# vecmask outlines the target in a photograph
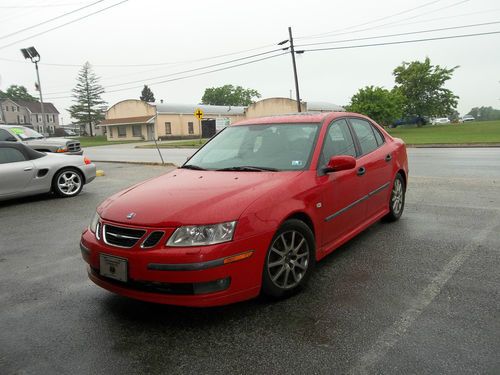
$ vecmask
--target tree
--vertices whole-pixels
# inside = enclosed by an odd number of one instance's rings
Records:
[[[487,107],[475,107],[471,109],[468,113],[468,114],[473,116],[477,121],[483,121],[500,120],[500,110],[492,108],[491,106]]]
[[[390,91],[381,87],[367,86],[361,89],[352,97],[351,102],[347,107],[349,111],[361,113],[373,119],[380,124],[385,125],[389,125],[403,116],[404,97],[400,93],[398,90],[392,90]]]
[[[421,117],[441,117],[452,112],[453,109],[456,108],[458,96],[454,95],[452,91],[443,87],[446,82],[451,78],[453,73],[459,66],[449,69],[440,67],[439,65],[431,65],[430,59],[427,57],[424,62],[414,61],[410,63],[404,62],[393,70],[396,84],[395,88],[400,91],[405,98],[404,114],[408,117],[414,116]]]
[[[10,85],[5,92],[0,91],[0,98],[8,98],[15,101],[17,99],[31,101],[37,101],[37,99],[28,93],[26,87],[17,85]]]
[[[245,89],[241,86],[225,85],[220,87],[206,88],[202,100],[202,104],[235,106],[247,106],[253,103],[255,98],[260,98],[261,96],[257,90],[251,89]]]
[[[100,96],[104,93],[104,89],[99,83],[99,79],[92,70],[90,63],[86,62],[80,71],[77,78],[77,83],[73,91],[73,100],[76,104],[72,105],[68,110],[72,118],[75,119],[77,124],[82,125],[89,125],[90,136],[93,136],[93,126],[105,117],[104,116],[100,107],[101,106],[106,103]]]
[[[141,101],[150,102],[155,102],[155,98],[153,93],[151,89],[146,85],[144,85],[144,87],[141,93],[140,99]]]

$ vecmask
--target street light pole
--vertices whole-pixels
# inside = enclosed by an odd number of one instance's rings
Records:
[[[295,55],[295,51],[293,42],[292,31],[291,27],[288,27],[289,34],[290,48],[292,59],[294,74],[295,85],[296,93],[297,107],[299,114],[301,111],[301,107],[299,89],[297,70],[296,66]]]
[[[42,115],[42,133],[45,133],[46,129],[46,121],[44,107],[43,99],[42,90],[39,73],[38,64],[41,58],[39,54],[33,46],[25,49],[20,49],[25,59],[29,59],[35,64],[37,79],[38,89],[40,98],[40,102]]]

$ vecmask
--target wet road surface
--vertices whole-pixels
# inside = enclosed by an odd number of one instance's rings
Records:
[[[88,281],[78,245],[80,232],[88,223],[98,203],[115,191],[166,171],[162,167],[113,164],[98,164],[107,174],[87,186],[78,198],[61,200],[45,197],[33,197],[0,204],[0,374],[210,374],[245,373],[392,374],[411,373],[428,374],[499,373],[500,363],[500,177],[483,173],[489,166],[469,167],[467,174],[451,178],[433,174],[437,165],[454,165],[451,160],[425,166],[426,155],[418,160],[414,160],[405,213],[400,221],[390,224],[378,223],[319,263],[306,289],[292,298],[275,302],[257,299],[230,306],[202,310],[149,304],[110,294]]]

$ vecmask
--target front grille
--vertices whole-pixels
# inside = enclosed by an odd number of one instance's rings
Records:
[[[163,236],[164,232],[162,231],[153,231],[142,244],[141,247],[144,248],[150,248],[155,246],[160,240]]]
[[[136,245],[138,241],[142,238],[146,231],[145,230],[120,227],[115,226],[106,224],[107,225],[103,225],[103,237],[105,242],[109,245],[126,248],[130,248]]]
[[[81,150],[81,146],[79,142],[75,142],[73,143],[69,143],[67,146],[69,152],[79,152]]]

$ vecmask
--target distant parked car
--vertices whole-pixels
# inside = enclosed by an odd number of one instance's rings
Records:
[[[393,124],[389,127],[394,128],[403,125],[416,125],[420,126],[428,124],[428,118],[420,116],[415,116],[413,117],[408,117],[399,119],[393,122]]]
[[[20,142],[25,144],[35,150],[43,152],[47,152],[62,153],[72,155],[82,155],[83,151],[78,140],[67,138],[47,138],[30,128],[19,125],[0,125],[0,141]]]
[[[448,118],[444,117],[442,118],[434,118],[432,121],[432,123],[433,125],[448,124],[450,123],[450,120]]]
[[[86,157],[75,155],[66,155],[38,152],[20,142],[0,142],[0,201],[25,196],[52,192],[61,197],[73,197],[80,193],[84,185],[92,181],[96,176],[96,166]]]
[[[466,115],[462,117],[461,122],[475,121],[475,118],[471,115]]]

